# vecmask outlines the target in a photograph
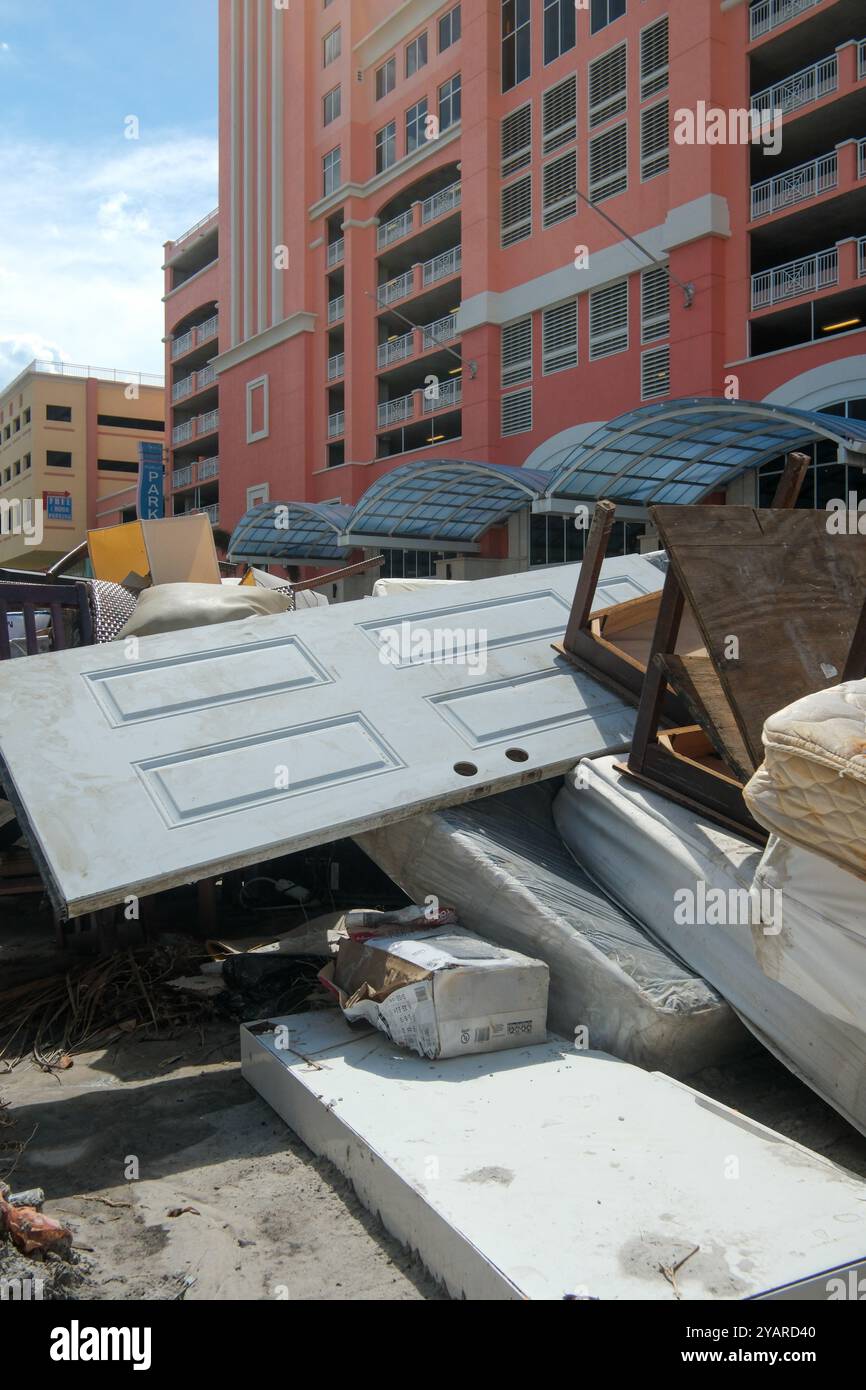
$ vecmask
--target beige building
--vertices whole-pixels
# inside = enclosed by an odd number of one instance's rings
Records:
[[[139,442],[164,443],[165,389],[161,378],[67,364],[34,361],[0,392],[0,566],[36,570],[45,568],[83,541],[87,529],[135,518]]]

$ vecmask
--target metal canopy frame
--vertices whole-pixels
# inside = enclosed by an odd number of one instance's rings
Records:
[[[253,507],[241,518],[230,540],[229,553],[233,559],[269,563],[284,561],[294,563],[345,562],[346,548],[339,541],[340,534],[352,509],[341,504],[301,502],[268,502]],[[277,509],[288,509],[290,520],[292,512],[298,514],[297,523],[286,528],[276,526]]]

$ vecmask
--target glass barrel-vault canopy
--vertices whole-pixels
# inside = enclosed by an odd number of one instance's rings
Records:
[[[269,503],[252,507],[240,520],[231,537],[229,551],[232,560],[267,563],[296,563],[303,560],[345,563],[346,549],[340,544],[339,537],[351,513],[351,507],[334,504],[314,503]]]

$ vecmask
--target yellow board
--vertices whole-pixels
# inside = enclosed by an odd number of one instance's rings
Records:
[[[121,583],[133,572],[145,578],[149,575],[154,585],[179,582],[220,583],[220,571],[209,518],[203,514],[190,514],[156,520],[131,522],[122,525],[87,531],[88,547],[94,578]]]
[[[149,573],[149,564],[140,522],[136,521],[121,525],[88,531],[87,536],[89,554],[94,578],[121,584],[132,571],[144,577]]]

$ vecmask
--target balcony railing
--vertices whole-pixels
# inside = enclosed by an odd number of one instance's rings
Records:
[[[337,240],[329,244],[327,250],[327,264],[330,269],[343,261],[345,252],[345,239],[342,237]]]
[[[409,208],[405,212],[383,224],[377,229],[377,249],[382,250],[408,234],[413,230],[414,222],[413,209]]]
[[[328,438],[330,439],[342,436],[345,432],[345,411],[341,410],[332,414],[328,418]]]
[[[858,144],[858,178],[866,178],[866,139],[861,139]]]
[[[457,335],[457,314],[450,314],[422,328],[422,351],[428,351],[438,346],[452,342]]]
[[[799,166],[773,178],[765,180],[752,186],[751,215],[755,219],[815,197],[837,186],[838,180],[838,163],[836,151],[818,159]]]
[[[378,428],[387,428],[398,424],[412,418],[414,414],[414,395],[411,394],[389,401],[378,404]]]
[[[462,400],[462,380],[454,379],[443,383],[439,384],[436,394],[429,397],[425,391],[423,409],[425,415],[433,414],[446,409],[450,409],[460,404]]]
[[[838,282],[839,276],[838,252],[835,247],[753,275],[751,306],[753,311],[808,293],[814,293]]]
[[[176,490],[191,486],[195,483],[203,483],[219,476],[220,466],[219,456],[215,456],[182,466],[173,470],[172,475],[172,487]]]
[[[216,373],[213,366],[209,365],[199,371],[192,373],[187,377],[172,386],[172,400],[176,402],[196,392],[204,389],[216,380]]]
[[[379,369],[383,369],[395,363],[406,359],[412,356],[414,352],[414,331],[380,344],[377,350],[377,361]]]
[[[172,431],[172,444],[180,444],[213,432],[219,428],[219,410],[212,410],[201,415],[192,420],[184,422],[174,427]]]
[[[462,265],[462,246],[456,246],[430,260],[423,265],[423,283],[425,287],[434,284],[459,272]]]
[[[218,525],[220,517],[220,508],[219,503],[201,507],[196,510],[208,516],[210,523],[214,526]]]
[[[761,0],[752,6],[750,13],[750,38],[754,40],[772,31],[802,13],[818,4],[821,0]]]
[[[838,89],[838,58],[834,55],[797,72],[774,85],[755,93],[751,99],[751,108],[762,116],[777,111],[786,114],[818,100]]]
[[[219,315],[214,315],[207,321],[195,327],[172,341],[171,350],[172,359],[176,359],[217,335],[219,324]]]
[[[863,79],[866,75],[866,39],[858,42],[858,79]]]
[[[859,239],[858,248],[858,276],[862,277],[866,276],[866,237]]]
[[[424,225],[457,208],[461,205],[462,197],[462,184],[458,181],[434,194],[423,202],[421,206],[421,220]]]
[[[340,378],[344,375],[345,367],[345,354],[341,352],[329,358],[327,366],[327,374],[329,382]]]
[[[377,296],[379,306],[384,307],[412,294],[414,289],[414,275],[411,269],[399,276],[383,284],[378,287]]]
[[[340,320],[344,317],[345,307],[345,296],[341,295],[330,301],[328,305],[328,324],[332,325]]]
[[[217,216],[219,209],[215,208],[186,231],[174,241],[173,245],[177,247],[190,238],[210,222]]]

